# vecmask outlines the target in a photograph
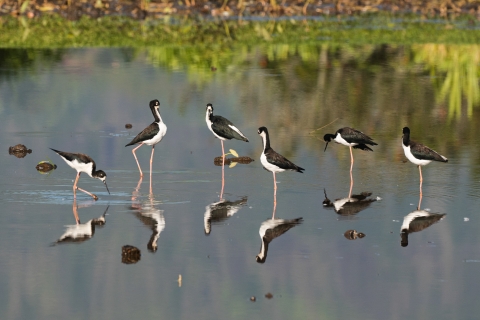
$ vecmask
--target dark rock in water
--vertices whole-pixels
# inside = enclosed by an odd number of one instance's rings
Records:
[[[132,124],[127,123],[126,125],[125,123],[125,128],[127,129],[131,129],[132,128]]]
[[[51,171],[52,170],[56,169],[57,167],[56,165],[51,163],[47,161],[42,161],[36,165],[36,170],[40,172],[41,173],[46,173]]]
[[[269,291],[269,293],[265,294],[265,298],[270,299],[274,298],[273,297],[273,293],[272,295]]]
[[[242,156],[240,157],[225,158],[225,165],[229,165],[233,162],[235,162],[243,164],[248,164],[254,161],[255,160],[247,156]],[[220,156],[214,158],[214,164],[217,166],[222,166],[222,157]]]
[[[32,150],[27,148],[25,145],[21,144],[18,144],[12,147],[9,147],[9,154],[12,155],[16,156],[18,158],[23,158],[28,154],[32,153]]]
[[[126,245],[122,247],[122,263],[127,264],[134,264],[138,262],[141,258],[141,253],[140,249],[130,245]]]
[[[363,233],[358,232],[355,230],[347,230],[344,234],[345,238],[349,240],[356,240],[357,238],[361,238],[365,237],[365,234]]]

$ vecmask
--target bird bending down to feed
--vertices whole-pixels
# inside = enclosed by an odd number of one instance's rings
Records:
[[[273,173],[274,183],[274,201],[276,204],[276,192],[277,188],[276,183],[276,173],[286,171],[286,170],[299,172],[302,173],[305,169],[298,166],[293,163],[287,159],[283,156],[273,150],[270,146],[270,142],[269,135],[268,131],[266,127],[261,127],[258,129],[258,133],[262,138],[264,148],[260,158],[262,164],[265,169]]]
[[[51,148],[49,148],[58,154],[68,165],[77,171],[77,175],[73,186],[74,198],[76,200],[76,191],[77,189],[91,196],[96,200],[98,200],[97,196],[81,188],[77,187],[77,185],[81,172],[87,173],[90,177],[99,179],[104,183],[106,187],[109,194],[110,194],[106,181],[107,176],[105,172],[101,170],[96,170],[96,165],[93,159],[86,154],[78,153],[72,153],[59,151]]]
[[[150,161],[150,186],[151,188],[152,166],[154,153],[154,149],[155,145],[161,141],[167,132],[167,128],[162,119],[159,111],[160,103],[157,99],[150,101],[149,105],[152,113],[155,119],[155,121],[138,134],[131,142],[126,145],[127,146],[138,144],[140,144],[132,150],[135,159],[140,172],[140,177],[143,177],[143,173],[139,164],[135,151],[143,145],[152,145],[152,151]]]
[[[418,166],[419,170],[420,178],[420,195],[422,195],[422,185],[423,179],[422,175],[421,166],[425,166],[433,161],[448,162],[448,159],[435,151],[426,146],[416,142],[410,139],[410,129],[407,127],[403,127],[402,145],[406,158],[411,162]]]
[[[353,159],[352,147],[356,149],[360,149],[366,151],[374,151],[367,145],[376,145],[378,144],[372,141],[374,140],[362,132],[352,128],[348,127],[338,129],[334,134],[324,134],[324,141],[327,143],[324,150],[325,152],[329,142],[334,141],[337,143],[350,147],[351,165],[350,172],[353,168],[354,157]]]
[[[217,116],[213,115],[213,105],[210,103],[208,103],[206,109],[206,122],[208,127],[213,134],[221,141],[222,151],[222,191],[220,197],[221,199],[223,194],[224,178],[224,172],[225,156],[223,140],[228,140],[235,139],[244,141],[249,142],[245,135],[229,120],[221,116]]]

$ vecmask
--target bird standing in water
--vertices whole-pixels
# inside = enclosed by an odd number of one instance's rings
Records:
[[[76,191],[77,189],[89,195],[95,199],[93,200],[98,200],[97,196],[77,186],[77,185],[81,172],[87,173],[90,177],[98,179],[102,181],[105,185],[109,194],[110,194],[108,187],[106,183],[106,173],[101,170],[96,170],[96,165],[93,159],[86,154],[78,153],[73,153],[65,152],[49,148],[58,154],[68,165],[77,171],[77,175],[73,186],[74,198],[76,200]]]
[[[422,185],[423,179],[422,175],[421,166],[425,166],[433,161],[448,162],[448,159],[435,151],[426,146],[416,142],[410,139],[410,130],[408,127],[404,127],[402,131],[403,132],[402,141],[402,145],[405,155],[409,161],[417,165],[419,169],[420,179],[420,196],[422,196]]]
[[[360,149],[366,151],[374,151],[366,145],[376,145],[378,144],[372,141],[374,140],[362,132],[352,128],[348,127],[338,129],[334,134],[324,134],[324,141],[327,143],[324,150],[325,152],[329,142],[334,141],[337,143],[350,147],[351,162],[351,166],[350,171],[352,171],[353,167],[354,160],[352,151],[352,147],[356,149]]]
[[[206,122],[208,127],[213,134],[221,141],[222,151],[222,189],[220,197],[221,199],[223,195],[224,181],[224,172],[225,156],[223,140],[228,140],[235,139],[247,142],[250,142],[246,137],[232,122],[225,118],[221,116],[217,116],[213,115],[213,105],[210,103],[208,103],[206,109]]]
[[[150,161],[150,193],[152,190],[152,166],[153,162],[154,150],[155,145],[161,141],[167,132],[167,128],[162,119],[159,111],[160,103],[157,99],[150,101],[149,105],[152,113],[155,119],[155,121],[138,134],[131,142],[126,145],[127,146],[138,144],[140,144],[132,150],[135,159],[140,172],[140,177],[143,177],[143,173],[139,164],[135,151],[143,145],[152,145],[152,151]]]
[[[274,203],[276,206],[276,192],[277,188],[276,183],[276,173],[286,171],[294,171],[298,172],[303,173],[304,169],[296,165],[287,159],[283,156],[273,150],[270,146],[270,142],[269,135],[268,131],[266,127],[261,127],[258,129],[258,133],[262,138],[264,148],[260,158],[262,164],[265,169],[273,173],[274,183]],[[275,212],[275,206],[274,209]]]

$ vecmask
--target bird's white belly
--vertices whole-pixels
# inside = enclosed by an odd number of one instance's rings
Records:
[[[157,125],[159,125],[159,131],[152,139],[143,141],[144,144],[149,145],[154,145],[158,143],[162,140],[165,135],[167,131],[167,129],[166,125],[162,122],[161,122]]]
[[[285,171],[285,170],[278,167],[269,163],[266,158],[265,154],[263,153],[262,152],[260,159],[262,164],[268,171],[278,173],[276,172],[281,172]]]
[[[423,166],[428,164],[432,161],[430,160],[422,160],[415,158],[411,152],[410,146],[406,147],[402,142],[402,146],[404,150],[404,153],[408,160],[414,164]]]
[[[86,164],[75,160],[71,162],[68,161],[62,157],[67,164],[78,172],[82,172],[87,173],[91,178],[92,176],[92,163],[88,163]]]
[[[206,120],[207,124],[207,125],[209,129],[214,135],[216,137],[221,140],[228,140],[216,134],[212,128],[212,122],[208,119]]]
[[[334,139],[334,141],[340,144],[347,146],[354,146],[358,144],[359,143],[351,143],[347,142],[344,138],[343,140],[343,137],[339,134],[338,133]]]

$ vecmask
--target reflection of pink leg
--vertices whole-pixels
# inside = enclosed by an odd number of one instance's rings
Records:
[[[272,216],[272,219],[275,219],[276,207],[276,195],[274,195],[274,204]]]
[[[135,201],[139,194],[139,190],[143,179],[141,176],[140,178],[135,189],[135,191],[133,191],[131,200],[134,201]]]
[[[139,164],[135,151],[143,145],[143,143],[140,144],[140,145],[133,149],[132,148],[132,152],[136,161],[138,167],[140,172],[140,177],[143,177],[143,173]]]
[[[80,220],[78,214],[78,210],[76,202],[76,199],[74,199],[73,204],[73,211],[74,217],[76,221],[76,224],[80,224]]]
[[[350,172],[352,172],[353,168],[354,159],[353,158],[352,148],[350,145],[349,149],[350,148],[351,161],[351,165]]]
[[[348,198],[351,198],[352,191],[353,187],[353,180],[352,171],[350,171],[350,176],[351,180],[349,193]]]
[[[221,191],[220,198],[221,200],[223,196],[224,184],[224,172],[225,158],[225,154],[224,149],[223,140],[221,140],[222,152],[222,186]]]
[[[150,194],[154,193],[152,191],[152,168],[154,152],[154,145],[152,145],[152,150],[150,162]]]

